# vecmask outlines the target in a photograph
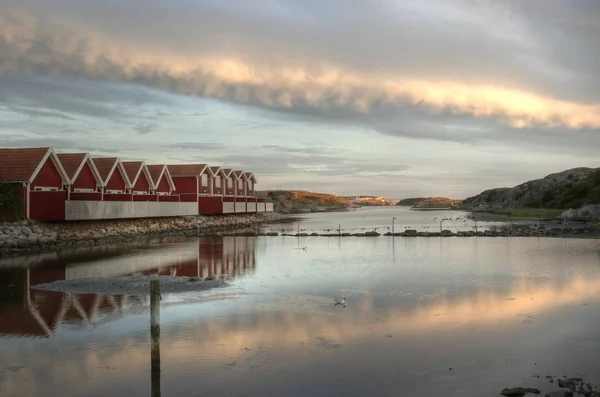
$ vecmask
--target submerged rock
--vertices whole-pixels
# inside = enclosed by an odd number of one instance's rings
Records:
[[[514,387],[514,388],[504,388],[500,394],[505,396],[508,397],[522,397],[526,395],[527,394],[534,394],[538,395],[542,392],[541,391],[537,389],[531,388]]]

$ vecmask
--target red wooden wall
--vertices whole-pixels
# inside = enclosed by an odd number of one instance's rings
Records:
[[[167,181],[167,178],[166,178],[163,173],[163,177],[160,180],[156,189],[157,192],[164,192],[168,193],[170,191],[170,187]]]
[[[222,202],[222,197],[214,197],[209,196],[205,197],[198,197],[198,208],[200,214],[218,214],[222,213],[223,209]]]
[[[198,198],[196,194],[195,193],[193,194],[178,194],[179,197],[181,202],[197,202]]]
[[[96,190],[97,186],[97,182],[87,160],[82,169],[71,187],[71,192],[75,188],[79,188],[92,189]]]
[[[197,194],[197,177],[174,177],[173,179],[175,186],[177,194],[193,194],[195,198]]]
[[[144,171],[142,171],[136,182],[134,186],[133,191],[148,192],[150,191],[150,185],[148,180]]]
[[[30,219],[39,220],[65,220],[65,211],[66,191],[61,191],[54,192],[44,191],[40,192],[32,191],[30,194]]]
[[[180,202],[180,197],[177,195],[169,195],[167,196],[161,195],[158,196],[158,201],[163,202]]]
[[[62,178],[56,167],[52,161],[50,157],[49,157],[44,164],[40,170],[40,171],[31,185],[32,191],[35,186],[48,187],[56,187],[62,189],[63,183]]]
[[[122,175],[121,174],[120,169],[117,167],[113,173],[110,179],[105,187],[105,190],[121,190],[125,191],[126,187],[126,184],[124,179]]]

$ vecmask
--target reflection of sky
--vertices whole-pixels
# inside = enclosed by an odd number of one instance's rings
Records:
[[[170,395],[201,389],[203,394],[257,395],[261,393],[295,395],[360,395],[369,391],[383,392],[370,395],[494,395],[493,390],[526,381],[530,387],[548,387],[532,375],[575,375],[599,373],[595,352],[600,343],[596,331],[600,321],[595,309],[600,291],[600,261],[595,240],[523,239],[453,239],[397,239],[392,247],[390,239],[342,239],[339,251],[331,239],[306,239],[307,251],[295,250],[295,239],[256,239],[257,265],[254,275],[235,279],[231,288],[204,294],[165,297],[161,314],[161,354],[163,394]],[[127,389],[133,395],[149,394],[149,355],[148,312],[101,324],[91,331],[64,325],[48,340],[0,339],[0,348],[12,367],[27,366],[0,374],[0,395],[63,395],[104,395]],[[349,299],[347,308],[338,310],[332,306],[332,299],[343,294]]]

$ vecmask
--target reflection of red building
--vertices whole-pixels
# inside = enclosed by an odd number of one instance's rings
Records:
[[[86,294],[66,293],[31,289],[34,285],[61,280],[77,278],[86,274],[85,270],[73,271],[73,266],[68,268],[60,266],[25,269],[21,268],[0,268],[0,335],[39,337],[51,337],[61,324],[72,324],[91,325],[126,316],[129,309],[149,306],[148,296]],[[167,275],[205,278],[210,275],[219,278],[230,278],[247,273],[255,268],[255,240],[250,237],[215,237],[198,240],[196,259],[191,259],[187,253],[178,259],[170,259],[163,265],[153,268],[120,275]],[[110,261],[124,260],[122,256],[105,260],[102,266],[110,267]],[[96,266],[85,263],[76,267]],[[95,270],[91,270],[88,274],[93,274]]]

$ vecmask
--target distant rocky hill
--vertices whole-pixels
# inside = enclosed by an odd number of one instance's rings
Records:
[[[531,180],[511,188],[499,188],[487,190],[475,196],[467,198],[461,203],[461,207],[474,211],[486,211],[509,208],[513,209],[522,208],[555,208],[559,209],[578,208],[591,204],[600,204],[600,169],[580,167],[549,175],[541,179]]]
[[[321,212],[343,210],[358,207],[347,198],[330,194],[318,193],[296,190],[276,190],[274,191],[264,191],[258,192],[258,195],[270,197],[273,202],[275,212],[290,214],[297,213]]]
[[[463,201],[458,199],[452,199],[444,197],[421,197],[417,198],[408,198],[398,201],[396,205],[401,206],[408,206],[418,208],[440,208],[453,207],[458,205]]]
[[[343,196],[348,199],[355,204],[361,206],[395,206],[395,200],[388,199],[383,197],[371,196]]]

